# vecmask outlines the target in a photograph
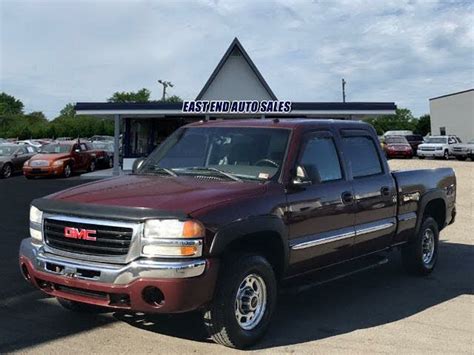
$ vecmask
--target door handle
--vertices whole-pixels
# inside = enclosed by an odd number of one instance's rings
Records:
[[[341,194],[342,203],[343,202],[345,204],[351,204],[353,202],[354,198],[352,193],[348,191],[346,191]]]
[[[382,187],[380,191],[381,191],[381,195],[384,196],[389,196],[390,194],[390,188],[386,186]]]

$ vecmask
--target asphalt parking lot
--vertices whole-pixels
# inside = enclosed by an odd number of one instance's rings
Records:
[[[448,166],[455,168],[458,180],[457,201],[458,214],[456,222],[441,233],[440,256],[436,271],[426,278],[411,277],[402,272],[398,253],[394,253],[389,264],[294,295],[286,294],[280,298],[274,320],[266,337],[257,347],[247,352],[269,353],[437,353],[441,354],[474,353],[474,299],[473,295],[474,253],[474,162],[420,160],[390,160],[391,169],[412,169]],[[2,246],[0,252],[0,353],[15,352],[44,354],[55,353],[188,353],[219,354],[231,352],[207,339],[198,314],[188,314],[176,316],[153,316],[120,312],[91,315],[72,314],[62,309],[55,300],[44,296],[22,280],[17,265],[17,253],[20,240],[28,235],[28,206],[32,199],[85,182],[79,178],[29,181],[19,176],[6,180],[0,180],[0,213]]]

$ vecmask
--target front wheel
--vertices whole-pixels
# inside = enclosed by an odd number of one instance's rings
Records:
[[[437,223],[432,217],[425,217],[418,233],[413,240],[403,247],[402,252],[402,259],[404,266],[409,272],[420,275],[427,275],[433,271],[437,261],[438,255],[438,251],[439,231]]]
[[[448,150],[445,150],[443,155],[443,159],[445,160],[449,160],[449,154]]]
[[[89,169],[88,168],[89,172],[94,172],[96,168],[96,164],[95,160],[93,160],[90,162]]]
[[[243,349],[256,343],[265,333],[267,329],[276,304],[277,290],[276,278],[272,267],[264,257],[254,254],[240,254],[229,257],[223,268],[217,284],[216,294],[213,301],[204,314],[204,323],[211,337],[215,342],[228,347]]]
[[[1,178],[8,178],[12,176],[13,170],[12,165],[8,163],[6,163],[1,170],[0,175]]]
[[[64,178],[69,178],[72,174],[72,168],[70,164],[66,164],[64,167],[64,169],[63,174]]]

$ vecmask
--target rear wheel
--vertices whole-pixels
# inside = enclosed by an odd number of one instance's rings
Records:
[[[96,163],[95,160],[93,160],[90,162],[89,169],[88,168],[89,172],[91,172],[95,171],[96,167]]]
[[[276,304],[277,285],[273,268],[264,257],[254,254],[239,254],[229,257],[223,268],[216,287],[216,294],[212,303],[204,314],[204,323],[210,335],[215,342],[228,347],[243,349],[254,344],[265,334]]]
[[[78,313],[103,313],[108,312],[107,308],[88,304],[57,297],[57,299],[60,305],[64,308],[70,311]]]
[[[428,216],[429,217],[425,217],[418,233],[413,240],[403,247],[402,252],[402,258],[404,266],[409,272],[420,275],[425,275],[430,273],[433,271],[437,261],[438,255],[438,250],[439,232],[437,223],[433,218]]]
[[[11,177],[11,176],[13,172],[13,168],[11,164],[9,163],[5,163],[0,173],[0,176],[3,178],[7,178]]]

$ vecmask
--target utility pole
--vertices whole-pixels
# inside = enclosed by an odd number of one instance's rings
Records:
[[[346,80],[345,82],[344,78],[342,78],[342,96],[344,104],[346,101],[346,97],[345,90]]]
[[[165,81],[160,79],[158,82],[159,83],[163,86],[162,101],[165,101],[166,97],[166,91],[167,87],[173,87],[174,85],[169,81]]]

